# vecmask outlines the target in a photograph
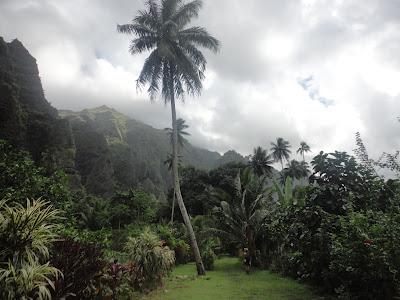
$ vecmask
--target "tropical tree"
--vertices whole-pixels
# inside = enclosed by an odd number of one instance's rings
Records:
[[[250,165],[254,173],[258,176],[266,175],[270,175],[272,173],[273,167],[272,168],[273,159],[271,159],[271,155],[267,154],[267,150],[263,149],[259,146],[258,147],[254,149],[254,153],[251,158],[250,163]]]
[[[264,207],[267,199],[265,184],[265,177],[257,177],[251,174],[250,169],[246,168],[242,173],[239,172],[235,180],[235,192],[233,193],[219,189],[214,190],[213,196],[220,204],[215,208],[214,213],[216,218],[216,222],[219,226],[215,229],[215,233],[230,242],[240,246],[248,248],[250,255],[255,256],[256,246],[255,240],[265,222],[267,215],[267,211]]]
[[[181,158],[180,151],[184,146],[184,145],[187,141],[184,137],[185,134],[186,136],[190,135],[189,133],[184,130],[190,127],[186,123],[185,125],[185,120],[181,118],[177,118],[177,130],[178,150],[177,148],[178,156],[178,166],[179,166],[181,162]],[[171,221],[170,219],[171,224],[172,224],[174,220],[175,200],[176,196],[175,193],[175,189],[174,187],[173,193],[173,197],[171,213]],[[165,160],[165,164],[168,164],[168,168],[171,172],[172,168],[173,157],[172,155],[168,155],[168,157],[166,161]],[[164,130],[167,131],[168,135],[170,136],[171,144],[172,146],[173,142],[173,129],[169,128],[165,128]]]
[[[184,136],[188,136],[191,134],[186,131],[185,131],[188,127],[189,129],[189,125],[185,124],[185,120],[181,118],[178,118],[177,121],[177,131],[178,149],[178,153],[180,152],[179,150],[184,147],[184,145],[187,141]],[[166,128],[164,129],[170,137],[171,143],[172,145],[173,141],[173,129],[171,128]]]
[[[305,161],[305,157],[304,154],[311,151],[310,147],[306,142],[302,141],[300,144],[300,146],[297,150],[296,153],[298,153],[303,156],[303,161]]]
[[[282,169],[283,171],[283,160],[289,161],[287,160],[289,159],[291,152],[289,148],[291,147],[291,146],[289,142],[280,137],[276,139],[276,143],[271,143],[272,148],[271,146],[272,156],[275,161],[279,161],[281,163]]]
[[[198,16],[203,1],[197,0],[191,1],[186,3],[180,0],[165,0],[161,1],[147,0],[145,10],[140,10],[137,15],[130,24],[118,25],[118,32],[135,35],[135,39],[131,40],[130,51],[133,55],[145,52],[151,51],[137,80],[137,87],[140,88],[147,84],[149,85],[148,90],[151,99],[155,99],[156,95],[161,92],[165,102],[170,104],[171,108],[173,135],[172,149],[174,186],[179,207],[190,237],[192,249],[195,257],[198,274],[205,274],[195,235],[181,195],[178,170],[178,137],[175,102],[175,98],[182,99],[186,93],[190,95],[199,95],[202,89],[202,81],[206,67],[206,60],[199,47],[205,48],[217,52],[219,48],[219,41],[213,37],[203,28],[198,26],[188,27],[188,25],[193,18]]]
[[[290,177],[292,178],[292,180],[296,179],[300,179],[305,177],[308,176],[309,171],[308,170],[308,165],[305,161],[300,162],[295,160],[291,160],[283,170],[283,178]]]

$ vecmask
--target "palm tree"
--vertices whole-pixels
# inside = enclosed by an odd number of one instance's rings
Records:
[[[175,102],[175,98],[183,99],[185,93],[192,95],[199,95],[202,89],[202,81],[206,67],[206,59],[198,47],[202,47],[217,52],[219,48],[219,41],[210,35],[204,28],[196,26],[192,27],[187,27],[191,20],[197,17],[203,1],[196,0],[185,3],[180,0],[165,0],[161,1],[147,0],[145,10],[141,10],[131,23],[117,26],[119,32],[136,36],[131,42],[129,51],[133,55],[144,52],[151,51],[137,80],[137,87],[140,88],[147,84],[149,85],[148,90],[151,99],[155,99],[156,95],[161,92],[165,102],[170,103],[171,107],[173,138],[172,148],[174,185],[178,204],[185,224],[187,228],[199,275],[205,274],[204,268],[193,229],[181,194],[178,170],[178,137]]]
[[[219,205],[214,209],[214,213],[217,227],[212,230],[215,234],[227,239],[230,242],[239,245],[243,248],[248,248],[250,255],[254,257],[256,252],[256,239],[265,223],[267,215],[267,210],[265,206],[267,199],[267,190],[265,186],[265,177],[258,177],[251,174],[250,169],[246,168],[242,173],[239,172],[234,182],[235,186],[234,192],[230,191],[225,191],[221,189],[214,189],[213,196]]]
[[[188,136],[191,134],[187,132],[186,133],[185,129],[189,128],[189,125],[185,124],[185,120],[181,118],[178,118],[177,121],[178,142],[178,154],[181,147],[182,149],[187,141],[184,137],[184,136]],[[164,128],[164,129],[170,137],[171,141],[171,145],[173,141],[173,130],[170,128]]]
[[[305,157],[304,154],[311,151],[310,148],[310,147],[306,142],[302,141],[300,144],[300,149],[299,147],[297,151],[295,152],[300,153],[301,156],[302,154],[303,160],[304,161],[305,161]]]
[[[291,146],[288,141],[284,140],[284,139],[280,137],[276,139],[276,143],[271,143],[272,148],[271,146],[272,155],[275,161],[280,161],[283,171],[283,160],[289,161],[288,160],[290,156],[291,152],[289,149]]]
[[[296,179],[300,179],[305,177],[308,176],[309,171],[308,170],[308,165],[305,161],[300,162],[295,160],[291,160],[283,170],[283,172],[284,178],[289,177],[293,178],[292,179],[292,180]]]
[[[184,130],[190,127],[186,123],[185,125],[185,120],[181,118],[177,118],[178,144],[178,166],[179,166],[181,162],[180,149],[184,147],[184,144],[188,141],[182,136],[186,135],[186,136],[190,135],[189,133]],[[172,205],[171,218],[170,223],[173,224],[175,205],[175,189],[174,187]],[[172,163],[173,159],[172,155],[169,155],[167,159],[164,163],[169,165],[168,166],[169,170],[172,170]],[[172,146],[173,142],[173,130],[170,128],[166,128],[163,130],[167,131],[168,135],[170,136],[171,144]]]
[[[254,154],[251,156],[250,165],[252,167],[253,171],[257,176],[268,175],[272,173],[273,168],[271,165],[273,162],[272,158],[271,160],[271,155],[267,154],[267,150],[262,149],[259,145],[258,147],[254,149]]]

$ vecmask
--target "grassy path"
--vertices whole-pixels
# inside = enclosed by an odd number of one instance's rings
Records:
[[[268,271],[254,271],[249,276],[241,269],[241,265],[237,258],[226,258],[228,257],[217,260],[214,271],[208,271],[206,277],[200,277],[194,276],[195,266],[191,264],[176,267],[170,278],[166,280],[164,288],[156,291],[143,298],[143,300],[206,300],[210,299],[223,300],[250,300],[254,299],[277,300],[309,300],[322,299],[313,293],[307,286],[299,284],[295,281],[281,277]]]

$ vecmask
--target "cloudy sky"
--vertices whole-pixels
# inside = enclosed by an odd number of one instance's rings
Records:
[[[178,112],[190,125],[192,143],[213,150],[223,152],[232,148],[246,155],[257,145],[269,148],[270,142],[279,136],[286,138],[296,147],[301,140],[309,142],[315,154],[319,151],[354,150],[354,133],[360,131],[371,154],[377,156],[383,151],[393,151],[400,148],[400,123],[396,120],[400,113],[400,0],[204,0],[204,6],[196,23],[205,27],[222,42],[222,49],[217,55],[206,53],[208,61],[207,74],[202,95],[195,99],[187,98],[185,103],[178,106]],[[150,103],[146,94],[136,92],[135,82],[146,55],[132,57],[128,52],[129,36],[116,33],[116,24],[128,23],[143,6],[143,0],[0,0],[0,34],[8,41],[18,37],[37,60],[47,99],[57,108],[79,110],[104,104],[161,129],[170,125],[170,110],[162,102]]]

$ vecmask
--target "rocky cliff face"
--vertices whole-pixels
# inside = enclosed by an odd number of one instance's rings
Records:
[[[0,139],[4,139],[31,152],[32,156],[37,163],[44,166],[50,171],[61,167],[71,175],[76,175],[74,161],[74,146],[70,127],[68,122],[58,117],[57,110],[48,103],[44,96],[36,61],[17,39],[7,44],[0,36]]]
[[[60,168],[65,170],[70,179],[71,187],[79,188],[83,185],[89,193],[106,197],[111,196],[116,189],[126,189],[139,186],[163,199],[171,184],[171,175],[164,163],[171,151],[169,138],[165,132],[129,118],[106,106],[84,110],[80,112],[64,111],[59,112],[49,104],[45,98],[36,61],[17,39],[7,44],[0,36],[0,139],[5,139],[17,146],[27,149],[37,163],[45,167],[50,172]],[[223,156],[216,152],[212,152],[187,144],[182,152],[184,164],[207,170],[230,161],[244,161],[243,157],[231,150]]]

